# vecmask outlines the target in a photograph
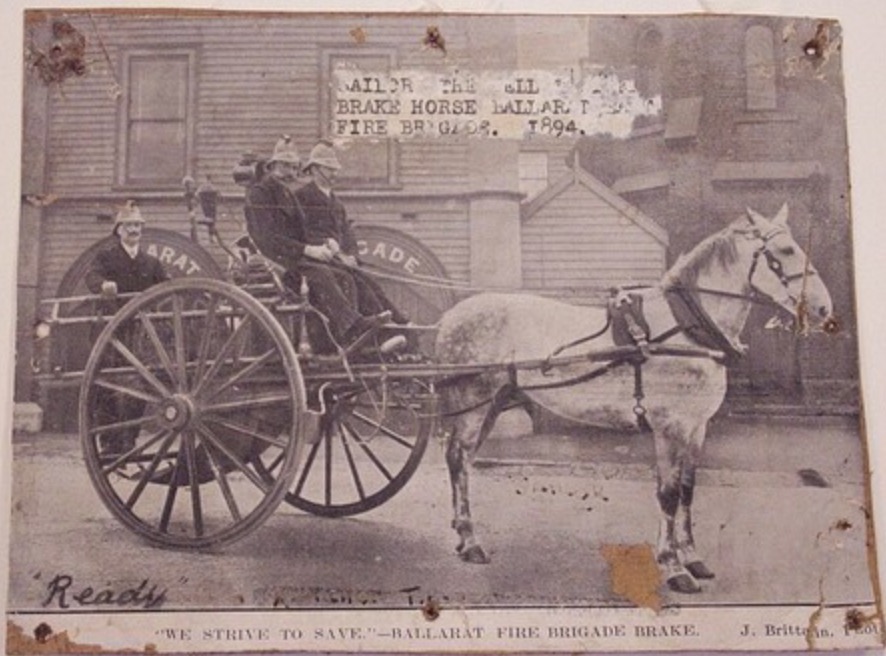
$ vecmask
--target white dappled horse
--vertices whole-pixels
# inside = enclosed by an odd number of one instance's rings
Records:
[[[637,407],[637,377],[631,363],[607,368],[599,377],[560,387],[551,384],[583,379],[588,371],[605,365],[577,361],[545,371],[517,367],[508,371],[496,368],[455,381],[441,390],[441,413],[450,425],[445,454],[451,477],[454,511],[453,526],[459,536],[458,550],[463,560],[477,564],[489,561],[474,532],[470,512],[467,469],[503,407],[516,403],[541,406],[561,416],[594,425],[635,429],[641,413],[653,434],[657,475],[657,495],[661,516],[656,558],[671,589],[681,592],[699,592],[699,580],[714,576],[696,552],[691,514],[696,472],[709,421],[723,402],[727,387],[726,360],[747,351],[739,338],[753,303],[764,298],[790,312],[803,331],[833,322],[831,296],[807,256],[789,232],[786,204],[772,220],[751,210],[680,258],[657,285],[639,290],[650,341],[675,351],[703,347],[724,353],[725,358],[650,353],[641,365],[642,409]],[[479,294],[456,305],[442,317],[436,344],[437,359],[444,363],[517,363],[546,357],[606,324],[606,308],[574,306],[554,300],[522,294]],[[562,352],[563,357],[613,347],[611,332]]]

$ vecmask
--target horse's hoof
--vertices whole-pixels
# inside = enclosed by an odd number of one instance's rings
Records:
[[[671,590],[679,593],[688,594],[693,594],[701,592],[702,588],[691,574],[686,572],[677,574],[668,578],[667,583]]]
[[[715,578],[715,574],[701,561],[697,561],[690,563],[686,563],[685,567],[695,579],[711,579]]]
[[[460,552],[460,557],[463,561],[474,564],[488,564],[490,560],[480,545],[474,545],[467,549]]]

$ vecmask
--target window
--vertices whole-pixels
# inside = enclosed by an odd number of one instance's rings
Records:
[[[180,186],[182,178],[187,175],[193,146],[193,122],[194,52],[164,49],[155,51],[132,51],[125,53],[118,158],[117,183],[122,186],[151,187]]]
[[[527,196],[525,200],[530,200],[547,188],[549,184],[548,175],[548,155],[544,152],[521,152],[518,156],[519,183],[519,191]]]
[[[770,28],[760,25],[755,25],[748,29],[745,36],[746,103],[748,110],[777,110],[776,81],[776,71],[773,33]]]
[[[663,90],[662,75],[662,63],[665,59],[662,34],[658,29],[648,24],[641,32],[637,40],[636,47],[635,62],[637,67],[636,76],[636,85],[639,92],[645,97],[653,97],[661,95]]]
[[[339,184],[348,187],[387,187],[398,183],[397,145],[393,139],[382,137],[378,139],[357,138],[351,139],[331,134],[330,126],[333,117],[332,96],[329,90],[333,79],[333,70],[344,64],[366,72],[387,72],[395,67],[395,55],[391,49],[362,49],[350,53],[347,49],[325,52],[321,89],[322,105],[320,133],[321,137],[343,144],[337,153],[343,168],[338,177]]]

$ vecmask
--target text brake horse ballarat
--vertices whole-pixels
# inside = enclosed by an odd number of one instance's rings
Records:
[[[629,428],[640,424],[652,432],[655,450],[658,500],[661,516],[656,558],[671,589],[681,592],[699,592],[698,579],[714,577],[695,550],[691,512],[696,473],[708,423],[723,402],[727,387],[726,363],[746,351],[739,338],[753,303],[764,299],[792,313],[798,330],[835,326],[829,292],[787,225],[787,204],[771,220],[751,210],[680,258],[657,285],[631,291],[635,307],[642,306],[642,313],[627,318],[634,344],[620,352],[611,330],[602,331],[594,340],[581,339],[591,330],[608,324],[606,308],[574,306],[555,300],[520,294],[478,294],[456,305],[441,318],[435,352],[440,363],[523,363],[556,355],[587,355],[547,368],[492,368],[461,377],[441,389],[441,413],[449,425],[446,456],[451,478],[454,509],[453,525],[459,536],[459,554],[467,562],[484,563],[489,561],[474,531],[470,511],[467,468],[503,409],[521,404],[529,411],[535,404],[562,416],[593,425]],[[592,362],[594,353],[614,353],[609,360]]]

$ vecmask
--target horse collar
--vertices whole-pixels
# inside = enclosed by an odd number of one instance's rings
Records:
[[[744,355],[723,332],[703,307],[691,288],[680,286],[673,286],[665,290],[665,298],[678,325],[679,330],[692,340],[702,346],[722,351],[727,362],[739,359]],[[658,337],[651,341],[659,341]]]

